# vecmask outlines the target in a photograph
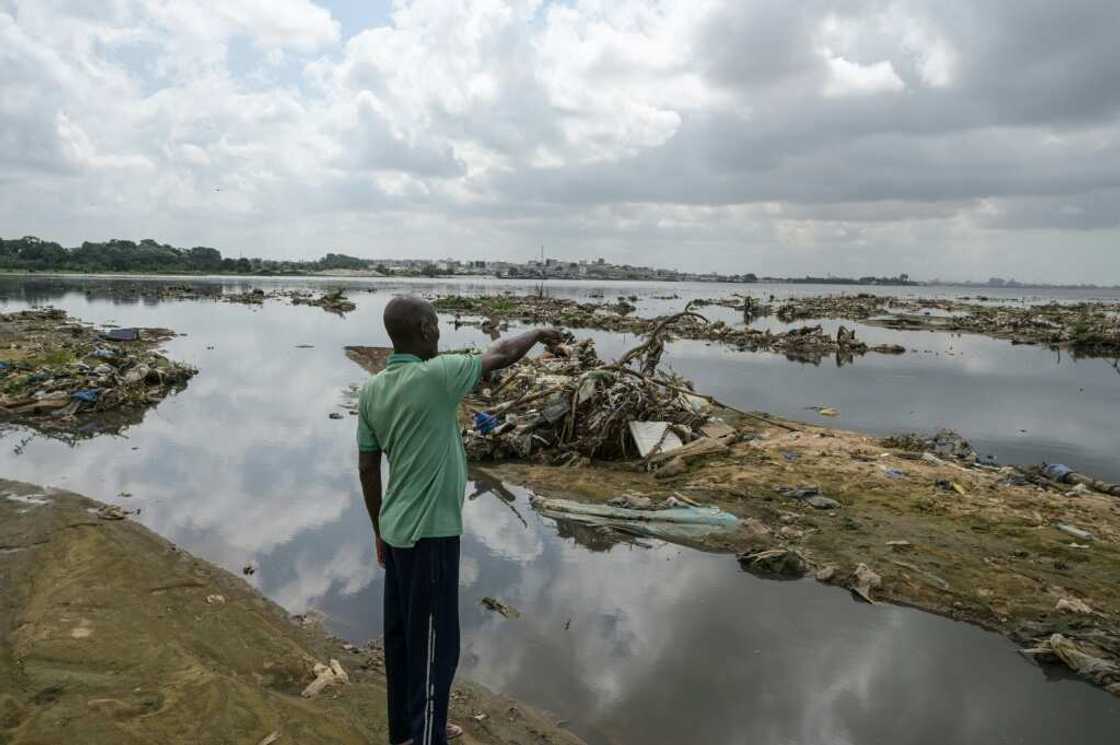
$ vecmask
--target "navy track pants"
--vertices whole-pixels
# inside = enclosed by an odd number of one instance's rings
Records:
[[[387,685],[390,740],[394,745],[411,740],[416,745],[445,745],[450,690],[460,655],[460,635],[458,597],[460,542],[458,537],[421,539],[411,549],[386,546],[384,602],[384,644]]]

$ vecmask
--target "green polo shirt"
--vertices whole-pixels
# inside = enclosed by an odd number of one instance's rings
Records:
[[[458,404],[477,385],[481,376],[481,358],[477,355],[441,355],[425,362],[413,355],[395,353],[389,356],[386,368],[368,381],[359,395],[358,449],[364,452],[384,451],[389,459],[389,484],[384,494],[380,514],[381,537],[390,547],[411,548],[420,539],[462,535],[462,510],[467,478],[466,457],[459,428]]]

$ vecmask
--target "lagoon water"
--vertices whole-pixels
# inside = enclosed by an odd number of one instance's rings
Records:
[[[998,636],[910,609],[855,604],[843,591],[809,582],[769,582],[741,573],[734,560],[655,542],[612,544],[571,531],[534,513],[523,489],[490,482],[476,473],[465,512],[462,578],[463,674],[556,714],[593,745],[699,742],[772,745],[842,743],[1108,743],[1120,732],[1120,701],[1079,681],[1038,670]],[[107,279],[0,279],[0,311],[50,303],[92,323],[169,327],[185,334],[165,345],[170,356],[201,368],[186,390],[161,404],[121,437],[101,436],[69,445],[8,428],[0,441],[0,474],[61,487],[142,510],[138,520],[189,550],[234,572],[250,562],[259,569],[249,580],[292,612],[321,611],[331,631],[358,644],[378,634],[381,586],[355,472],[354,421],[328,419],[366,374],[342,355],[345,344],[386,344],[379,313],[398,284],[350,281],[358,309],[344,318],[272,301],[259,308],[210,302],[122,302]],[[834,425],[876,433],[951,427],[965,434],[981,452],[1006,462],[1058,461],[1118,481],[1120,375],[1106,360],[1083,360],[979,337],[897,332],[856,326],[862,337],[919,350],[899,357],[867,356],[847,366],[795,364],[777,355],[742,353],[694,342],[673,343],[665,360],[704,390],[737,405],[812,421],[807,405],[826,404],[842,412]],[[572,285],[549,286],[555,293],[639,295],[641,314],[680,308],[691,298],[744,290],[760,294],[835,292],[838,288],[683,285]],[[411,283],[411,290],[496,292],[512,285],[484,281]],[[596,338],[602,357],[616,356],[637,340],[603,332],[576,332]],[[488,343],[478,329],[444,327],[447,348]],[[515,621],[484,611],[477,602],[491,594],[523,612]],[[217,280],[233,289],[266,282]]]

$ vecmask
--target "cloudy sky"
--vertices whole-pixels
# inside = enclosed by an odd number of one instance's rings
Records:
[[[371,257],[531,258],[544,246],[549,255],[733,272],[879,274],[981,279],[996,274],[1034,280],[1120,282],[1120,4],[1112,0],[847,0],[567,0],[221,0],[0,0],[0,237],[33,233],[69,245],[88,239],[151,237],[178,245],[211,245],[232,256],[313,257],[330,250]]]

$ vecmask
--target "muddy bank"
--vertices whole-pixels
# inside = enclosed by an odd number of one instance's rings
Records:
[[[128,519],[108,519],[119,515],[79,495],[0,479],[0,744],[67,742],[102,744],[166,742],[217,743],[387,743],[382,663],[378,647],[355,648],[332,639],[264,598],[243,580],[190,555]],[[461,684],[453,696],[452,717],[467,729],[466,743],[538,742],[577,745],[580,741],[532,709],[469,684]],[[302,696],[317,677],[316,665],[332,667],[333,659],[349,682],[333,681],[312,698]]]
[[[47,308],[0,315],[0,421],[24,425],[40,433],[58,437],[87,436],[104,432],[117,432],[140,421],[147,410],[183,388],[198,370],[170,360],[156,349],[176,333],[166,329],[130,328],[95,328],[58,310]]]
[[[1090,680],[1120,696],[1120,518],[1120,499],[1085,487],[1042,479],[1033,484],[1019,470],[978,464],[947,451],[900,449],[898,441],[797,423],[795,431],[727,414],[726,420],[737,432],[722,447],[687,456],[684,470],[662,479],[631,463],[601,463],[577,468],[519,463],[488,464],[481,469],[492,478],[525,485],[543,495],[600,504],[626,496],[628,503],[660,503],[674,497],[719,508],[742,518],[739,529],[704,540],[702,548],[739,554],[744,571],[777,578],[808,576],[847,587],[868,600],[909,605],[999,631],[1034,653],[1040,663],[1070,666]]]

